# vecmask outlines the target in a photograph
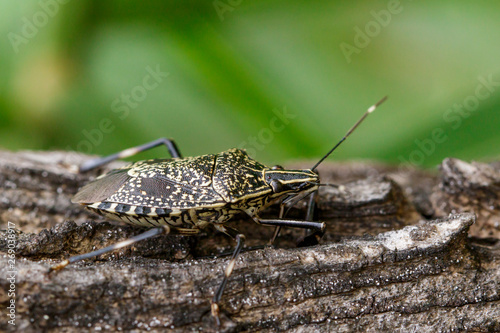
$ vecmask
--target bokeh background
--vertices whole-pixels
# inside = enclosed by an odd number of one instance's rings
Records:
[[[247,1],[241,0],[193,1],[75,1],[59,0],[21,1],[1,0],[0,18],[0,148],[15,150],[28,149],[61,149],[103,155],[165,136],[175,138],[185,156],[214,153],[234,147],[247,148],[255,158],[269,164],[301,159],[317,159],[333,145],[369,106],[385,95],[390,97],[331,158],[338,160],[367,158],[395,164],[405,163],[434,168],[444,157],[451,156],[467,160],[491,160],[499,157],[500,125],[500,2],[444,1]],[[168,156],[164,147],[136,158]]]

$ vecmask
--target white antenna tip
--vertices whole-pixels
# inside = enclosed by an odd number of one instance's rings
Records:
[[[367,111],[367,113],[371,113],[381,104],[387,99],[387,96],[384,97],[378,102],[370,107]]]

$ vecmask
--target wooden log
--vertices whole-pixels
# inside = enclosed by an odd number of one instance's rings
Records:
[[[328,223],[328,232],[320,245],[300,248],[294,247],[302,232],[285,230],[274,248],[269,247],[245,251],[240,256],[221,303],[222,326],[217,329],[210,314],[210,299],[221,280],[228,258],[220,253],[229,251],[235,245],[224,236],[208,230],[199,237],[161,236],[92,260],[77,263],[51,275],[46,274],[48,268],[63,258],[106,246],[141,232],[137,228],[109,223],[70,203],[70,199],[79,187],[102,171],[83,175],[77,174],[74,168],[89,156],[63,152],[0,152],[0,220],[1,224],[0,251],[5,254],[0,260],[3,276],[0,282],[0,305],[5,311],[11,300],[9,274],[15,275],[15,326],[9,324],[7,315],[0,323],[0,330],[32,332],[47,331],[143,330],[160,331],[165,328],[181,331],[292,331],[344,332],[413,331],[425,332],[446,331],[500,331],[500,244],[492,216],[498,216],[498,205],[494,206],[492,215],[465,213],[450,215],[445,208],[446,179],[420,170],[400,169],[366,163],[325,165],[319,170],[323,180],[343,184],[342,188],[322,187],[318,203],[318,218]],[[247,235],[249,246],[264,245],[272,235],[272,229],[257,226],[243,216],[232,224]],[[493,231],[484,236],[480,231],[471,238],[468,233],[470,226],[485,224]],[[498,193],[495,181],[482,183],[481,192]],[[11,269],[9,259],[9,240],[14,239],[16,260]],[[454,211],[475,211],[468,206],[460,207],[460,201],[453,201]],[[300,203],[289,216],[301,217],[305,213]],[[268,216],[276,216],[276,206],[265,211]],[[498,172],[498,164],[492,163],[489,167]],[[468,199],[472,199],[476,192],[467,191]]]

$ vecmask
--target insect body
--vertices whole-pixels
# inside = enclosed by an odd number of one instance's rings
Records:
[[[140,161],[113,171],[84,186],[71,201],[81,204],[111,219],[123,221],[130,224],[146,227],[155,227],[163,225],[174,227],[201,229],[210,224],[222,224],[230,219],[236,214],[244,212],[258,221],[257,213],[274,201],[294,193],[307,193],[317,190],[319,183],[319,175],[311,170],[284,170],[278,167],[269,168],[249,157],[242,149],[232,149],[221,153],[195,157]]]
[[[80,172],[85,172],[120,158],[124,158],[160,145],[165,145],[173,159],[157,159],[136,162],[103,175],[83,187],[74,197],[72,201],[80,204],[108,218],[125,222],[133,225],[150,228],[150,230],[124,241],[93,252],[72,257],[52,267],[49,271],[59,270],[71,263],[96,256],[163,233],[193,235],[209,225],[235,239],[237,244],[225,271],[224,277],[211,302],[211,311],[218,324],[219,303],[225,286],[235,265],[236,259],[243,246],[245,236],[224,224],[238,213],[246,212],[257,224],[275,226],[276,230],[272,240],[276,238],[282,226],[313,229],[313,234],[306,238],[317,242],[324,235],[325,223],[311,221],[314,207],[314,200],[309,201],[306,220],[288,220],[283,218],[285,206],[293,204],[312,193],[313,200],[320,185],[319,175],[315,168],[340,145],[366,117],[370,113],[386,99],[384,98],[370,108],[334,147],[317,163],[309,170],[286,170],[279,166],[268,167],[249,157],[243,150],[233,149],[215,154],[183,158],[173,140],[161,139],[102,158],[91,160],[80,166]],[[267,206],[276,201],[281,202],[280,216],[276,219],[261,219],[258,214]]]

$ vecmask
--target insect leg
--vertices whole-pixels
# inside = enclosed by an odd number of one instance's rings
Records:
[[[280,232],[281,228],[281,226],[276,226],[274,233],[271,239],[268,244],[271,245],[272,245],[278,236]],[[280,208],[279,219],[283,219],[284,215],[285,207],[286,205],[283,201],[280,205]]]
[[[226,268],[223,280],[219,286],[211,302],[211,312],[215,319],[218,326],[220,325],[219,312],[219,303],[228,280],[233,270],[238,256],[243,246],[245,240],[245,236],[234,229],[229,227],[224,226],[220,224],[215,224],[214,227],[219,231],[231,237],[237,241],[237,244],[229,262]]]
[[[258,223],[264,225],[268,225],[280,227],[288,227],[309,229],[313,229],[314,231],[312,234],[304,238],[298,245],[300,247],[305,246],[309,246],[318,244],[325,232],[326,226],[324,222],[303,221],[299,220],[272,219],[261,219],[254,216],[253,219]]]
[[[324,232],[326,226],[324,222],[305,221],[299,220],[274,219],[262,219],[254,216],[253,219],[258,223],[264,225],[276,226],[285,227],[302,228],[307,229],[313,229],[318,232]]]
[[[132,156],[136,154],[156,147],[162,145],[166,146],[170,154],[174,158],[181,158],[181,154],[174,141],[170,139],[164,138],[160,138],[158,139],[142,145],[126,149],[119,152],[111,155],[90,160],[83,163],[79,168],[79,172],[85,172],[103,165],[115,160]]]
[[[324,228],[321,230],[316,230],[311,234],[306,236],[298,245],[299,247],[317,245],[323,236],[325,232]],[[314,219],[315,207],[316,202],[316,198],[318,194],[318,191],[315,191],[311,196],[309,201],[306,216],[306,220],[310,220]]]
[[[307,208],[306,217],[306,221],[310,221],[313,220],[314,216],[315,209],[316,205],[316,199],[318,195],[318,191],[316,190],[310,196]]]
[[[318,191],[314,191],[310,196],[307,208],[306,216],[305,220],[308,221],[312,221],[314,217],[316,198],[318,194]],[[281,226],[277,226],[273,235],[268,245],[272,245],[279,234],[281,229]],[[280,204],[280,208],[279,219],[283,219],[285,211],[285,207],[288,201],[284,201]]]
[[[165,226],[154,228],[147,231],[138,235],[104,248],[91,252],[71,257],[69,259],[65,260],[60,263],[49,268],[49,273],[53,271],[60,270],[64,268],[68,265],[75,262],[90,258],[113,251],[114,250],[122,248],[143,240],[162,234],[175,234],[190,235],[198,233],[199,229],[173,228],[166,225]]]

